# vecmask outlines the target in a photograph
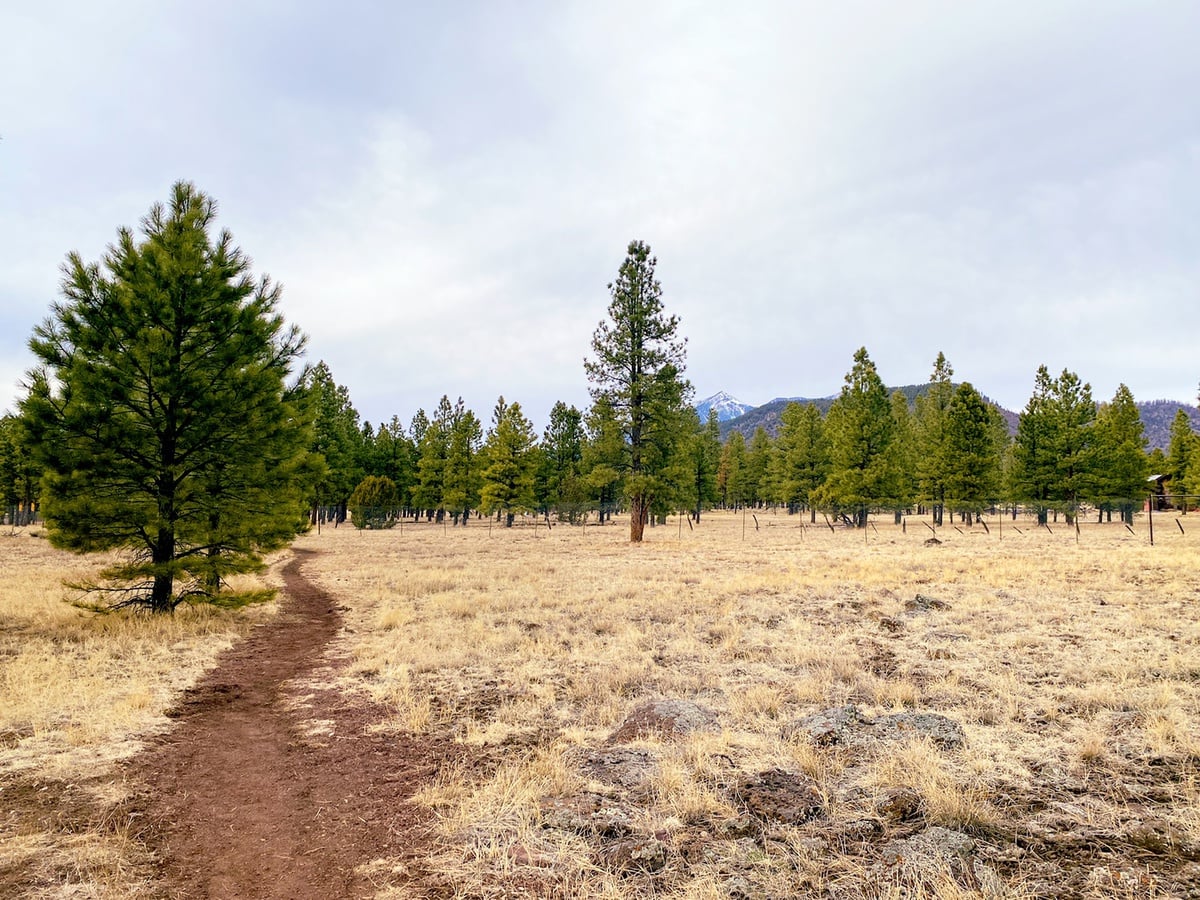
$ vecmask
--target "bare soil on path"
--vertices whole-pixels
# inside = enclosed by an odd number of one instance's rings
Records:
[[[126,766],[146,828],[141,836],[160,862],[163,896],[189,898],[344,898],[373,896],[382,886],[406,884],[412,896],[429,896],[419,883],[428,848],[422,813],[407,800],[456,755],[452,745],[367,731],[368,726],[385,718],[385,712],[365,698],[313,684],[324,670],[337,670],[346,660],[331,659],[328,650],[343,621],[332,596],[306,579],[301,569],[312,551],[298,551],[283,571],[286,594],[279,617],[224,655],[219,666],[185,695],[171,714],[178,720],[174,728]]]

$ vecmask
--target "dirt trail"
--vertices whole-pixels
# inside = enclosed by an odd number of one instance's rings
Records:
[[[284,570],[286,595],[279,617],[227,653],[217,668],[186,694],[172,714],[178,719],[171,731],[129,764],[129,780],[142,784],[143,812],[150,826],[144,837],[161,861],[164,895],[187,898],[345,898],[372,896],[382,882],[407,882],[415,897],[426,894],[417,883],[427,850],[421,813],[406,800],[452,757],[452,746],[365,732],[365,726],[383,718],[383,713],[366,699],[295,683],[318,670],[345,664],[325,657],[327,647],[342,622],[332,597],[304,577],[302,567],[312,551],[299,551]],[[362,865],[383,857],[401,857],[407,876],[361,869]]]

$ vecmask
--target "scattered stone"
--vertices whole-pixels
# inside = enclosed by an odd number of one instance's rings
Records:
[[[643,785],[657,770],[658,762],[657,756],[650,750],[640,748],[622,747],[610,747],[584,751],[580,755],[578,766],[584,774],[600,782],[629,790],[635,790]]]
[[[871,727],[878,737],[885,740],[900,740],[913,736],[926,737],[942,749],[956,749],[965,742],[965,733],[958,723],[940,714],[926,713],[902,712],[883,716],[875,719]]]
[[[666,865],[668,850],[667,844],[653,837],[633,837],[623,839],[607,845],[600,850],[599,857],[599,864],[609,871],[620,873],[650,873],[660,871]]]
[[[847,705],[842,707],[829,709],[803,717],[785,726],[782,735],[785,740],[789,740],[799,735],[806,736],[814,743],[820,746],[827,746],[845,743],[850,734],[861,729],[866,722],[855,705]]]
[[[761,891],[756,892],[749,879],[740,875],[736,875],[724,881],[723,888],[726,896],[733,900],[753,900],[758,897],[763,896]]]
[[[1175,851],[1187,852],[1188,846],[1186,835],[1161,818],[1131,822],[1126,826],[1124,836],[1127,841],[1135,846],[1160,854]]]
[[[608,737],[607,744],[624,744],[646,736],[671,737],[683,736],[700,731],[718,731],[718,717],[712,710],[690,701],[662,699],[642,703],[633,709],[618,728]]]
[[[941,545],[942,542],[936,537],[930,537],[924,541],[924,545],[928,547]]]
[[[945,610],[950,608],[950,604],[940,599],[917,593],[914,598],[905,602],[905,609],[912,612],[917,612],[935,610]]]
[[[516,866],[528,866],[544,868],[552,867],[556,861],[550,855],[539,853],[522,844],[517,844],[508,849],[508,857]]]
[[[944,716],[933,713],[904,712],[872,718],[861,713],[855,705],[847,705],[803,717],[784,726],[782,736],[786,741],[804,735],[818,746],[844,745],[849,746],[862,746],[873,742],[903,740],[913,737],[926,737],[940,748],[949,750],[960,747],[965,742],[965,733],[958,723]]]
[[[796,842],[796,846],[805,853],[813,857],[818,857],[830,852],[830,843],[828,839],[820,836],[802,836]]]
[[[897,873],[908,879],[923,880],[947,871],[962,872],[965,868],[965,862],[975,849],[975,841],[966,834],[939,826],[932,826],[913,836],[887,843],[880,850],[881,867],[890,873]]]
[[[633,832],[633,811],[605,796],[594,792],[586,792],[578,795],[543,799],[540,804],[541,820],[543,827],[589,835],[598,835],[606,837],[625,837]]]
[[[881,616],[879,620],[879,625],[882,630],[893,633],[903,630],[904,624],[900,619],[889,616]]]
[[[850,821],[842,825],[837,829],[836,834],[838,841],[842,845],[852,843],[867,843],[879,837],[883,832],[883,825],[877,820],[868,818]]]
[[[824,798],[812,780],[806,776],[788,772],[777,768],[762,772],[744,779],[733,789],[734,797],[744,805],[752,816],[767,823],[780,823],[788,825],[798,825],[820,816],[824,811]]]
[[[929,636],[936,639],[957,642],[969,640],[969,635],[961,632],[943,631],[930,632]]]
[[[897,823],[916,818],[921,812],[922,800],[919,792],[907,787],[894,787],[886,790],[875,804],[875,811],[881,818],[888,822]]]
[[[754,822],[749,816],[742,815],[736,817],[725,819],[717,823],[712,829],[717,836],[724,838],[736,838],[754,834],[758,830]]]

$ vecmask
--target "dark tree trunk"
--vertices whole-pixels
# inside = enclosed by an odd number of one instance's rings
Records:
[[[173,572],[169,571],[156,571],[150,599],[151,610],[157,613],[172,612],[174,608],[173,599]],[[156,566],[170,563],[174,559],[175,547],[175,536],[173,530],[166,528],[160,528],[152,552],[152,561]]]

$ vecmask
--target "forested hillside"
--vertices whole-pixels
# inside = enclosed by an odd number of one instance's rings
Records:
[[[807,398],[803,397],[777,398],[750,410],[740,416],[721,423],[722,439],[727,438],[732,431],[738,431],[749,439],[760,426],[772,437],[777,436],[782,411],[789,403],[814,404],[824,415],[836,399],[836,395],[822,398]],[[1195,431],[1200,432],[1200,407],[1171,400],[1151,400],[1137,403],[1147,442],[1146,450],[1160,449],[1166,451],[1169,445],[1171,424],[1180,408],[1185,411]],[[901,392],[913,406],[917,397],[928,391],[929,384],[889,387],[889,392]],[[1007,423],[1010,434],[1016,435],[1019,413],[987,401],[994,406]]]

